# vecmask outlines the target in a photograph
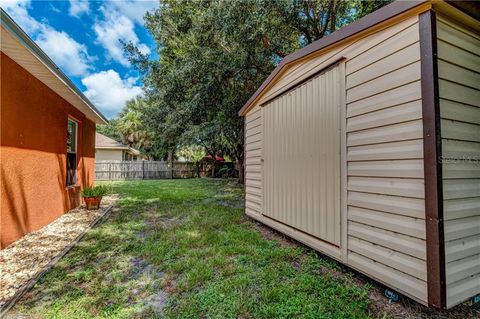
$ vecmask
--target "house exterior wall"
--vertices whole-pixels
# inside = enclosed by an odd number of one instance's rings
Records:
[[[96,149],[95,156],[95,161],[99,162],[100,161],[122,161],[123,159],[123,154],[124,150],[118,149]]]
[[[255,105],[246,115],[246,214],[297,239],[302,242],[333,257],[424,304],[428,303],[427,288],[426,241],[423,158],[423,131],[420,74],[420,58],[418,12],[368,35],[320,52],[287,68],[278,79],[258,100]],[[341,169],[347,177],[346,182],[347,194],[346,199],[347,213],[341,216],[341,250],[334,250],[320,240],[297,230],[284,223],[277,223],[265,217],[262,208],[265,204],[265,172],[268,168],[262,165],[262,157],[267,143],[263,126],[265,111],[259,106],[267,104],[270,100],[343,58],[346,66],[345,87],[345,104],[346,146],[343,150],[346,154],[346,162]],[[285,169],[298,170],[298,166]]]
[[[442,141],[443,201],[446,272],[447,307],[451,307],[475,295],[480,293],[480,55],[480,30],[475,34],[457,23],[437,15],[437,38],[440,110],[440,128]]]
[[[95,124],[62,98],[3,53],[1,53],[1,141],[0,148],[1,172],[1,235],[0,242],[2,249],[27,233],[40,229],[69,210],[80,204],[80,191],[82,187],[92,184],[94,179],[95,133]],[[66,189],[66,147],[67,123],[69,116],[79,123],[77,150],[77,186]]]

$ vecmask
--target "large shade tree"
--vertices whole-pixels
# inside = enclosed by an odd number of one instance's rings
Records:
[[[387,1],[288,0],[202,1],[185,1],[167,0],[160,2],[159,9],[145,15],[146,26],[157,43],[159,60],[148,60],[132,43],[125,43],[125,49],[131,61],[142,74],[145,85],[145,96],[148,106],[143,124],[152,135],[153,144],[157,141],[158,156],[172,153],[181,141],[204,146],[206,152],[212,156],[220,152],[234,158],[243,166],[243,120],[237,116],[237,112],[285,55],[326,35],[387,3]]]

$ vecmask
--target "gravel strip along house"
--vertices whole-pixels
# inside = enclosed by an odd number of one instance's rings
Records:
[[[245,119],[246,184],[246,214],[361,272],[422,304],[439,309],[450,308],[480,293],[480,30],[478,2],[423,1],[397,1],[295,52],[284,59],[239,112]]]

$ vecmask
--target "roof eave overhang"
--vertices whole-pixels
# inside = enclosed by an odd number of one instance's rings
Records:
[[[129,147],[129,151],[134,155],[140,155],[141,153],[139,150]]]
[[[350,24],[341,29],[336,31],[329,35],[314,42],[303,48],[298,50],[291,54],[285,57],[269,76],[239,111],[239,116],[245,116],[246,114],[278,75],[280,75],[284,68],[296,61],[335,44],[366,30],[373,27],[394,17],[414,9],[421,5],[430,4],[432,0],[423,0],[397,1],[390,4],[379,9],[357,21]]]
[[[60,69],[37,44],[28,36],[2,8],[0,8],[0,16],[1,26],[17,40],[30,54],[47,68],[50,72],[51,76],[56,78],[64,84],[79,100],[86,105],[90,112],[87,113],[79,109],[79,111],[86,115],[91,120],[98,124],[107,124],[108,120],[89,100],[76,86]],[[15,61],[15,57],[7,55]],[[68,102],[73,105],[69,100]]]
[[[472,1],[467,1],[449,0],[445,0],[446,3],[466,14],[470,16],[474,19],[478,21],[480,20],[480,6],[479,2],[474,0]]]

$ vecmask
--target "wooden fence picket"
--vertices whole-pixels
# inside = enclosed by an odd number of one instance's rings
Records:
[[[198,173],[197,164],[193,162],[176,162],[170,163],[166,161],[101,161],[95,163],[95,176],[96,180],[124,180],[147,179],[159,179],[182,178],[192,178],[197,177]]]

